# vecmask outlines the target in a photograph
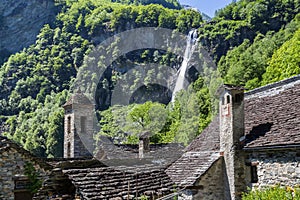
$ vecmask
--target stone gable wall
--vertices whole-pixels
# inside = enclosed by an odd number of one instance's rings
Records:
[[[219,159],[219,160],[215,162],[203,176],[196,182],[195,187],[196,188],[190,188],[186,190],[185,190],[178,195],[178,200],[191,200],[195,199],[200,200],[209,200],[224,199],[224,181],[223,177],[224,167],[224,163],[223,159]]]
[[[279,184],[283,186],[292,186],[299,185],[300,181],[300,150],[294,150],[284,150],[278,151],[272,150],[264,152],[253,152],[249,154],[249,161],[252,163],[257,164],[258,183],[249,184],[254,188],[261,188],[267,186],[272,186],[276,184]]]
[[[203,175],[198,183],[195,185],[200,186],[201,190],[198,190],[198,193],[194,195],[194,199],[213,200],[220,199],[224,199],[224,180],[223,176],[224,170],[224,160],[221,158],[213,164],[209,170]]]
[[[33,163],[37,171],[40,175],[43,180],[47,176],[48,172],[46,171],[37,164],[33,159],[28,156],[22,154],[12,148],[11,147],[8,151],[4,151],[0,152],[0,185],[0,199],[10,200],[14,200],[14,196],[15,180],[13,180],[17,177],[24,176],[24,166],[26,162],[30,162]]]
[[[67,158],[68,156],[68,143],[70,143],[70,157],[89,157],[94,150],[93,137],[94,128],[93,124],[94,120],[94,109],[93,105],[84,105],[76,104],[72,105],[72,109],[65,109],[64,130],[64,157]],[[68,134],[68,119],[70,116],[71,122],[70,126],[72,128]],[[85,122],[84,124],[85,128],[81,127],[82,123],[80,118],[85,117]]]

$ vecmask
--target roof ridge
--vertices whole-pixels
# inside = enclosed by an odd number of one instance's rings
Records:
[[[24,155],[28,156],[34,160],[40,165],[46,169],[50,169],[52,168],[50,164],[49,164],[42,158],[40,158],[32,154],[32,153],[25,149],[19,144],[15,141],[12,140],[5,136],[0,135],[0,151],[4,148],[5,150],[9,148],[13,148],[14,149],[18,152]],[[4,147],[4,143],[8,144]]]
[[[292,83],[299,81],[300,84],[300,75],[297,75],[290,78],[285,79],[274,83],[271,83],[267,85],[256,88],[247,92],[245,92],[245,97],[247,98],[251,98],[253,94],[254,95],[271,89],[277,88],[281,86],[285,86]],[[289,87],[286,87],[282,89],[285,89]],[[291,87],[293,86],[292,84]]]

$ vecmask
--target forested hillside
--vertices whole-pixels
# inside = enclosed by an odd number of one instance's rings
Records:
[[[173,104],[168,104],[169,100],[164,97],[157,98],[155,91],[161,91],[157,85],[146,85],[143,90],[136,94],[139,101],[132,101],[133,105],[125,106],[111,106],[109,102],[97,102],[98,115],[101,128],[99,134],[106,135],[116,138],[115,142],[131,143],[136,141],[135,134],[141,131],[139,126],[131,126],[144,117],[143,127],[151,127],[150,122],[153,116],[149,116],[150,109],[162,112],[165,123],[161,125],[155,124],[159,129],[153,129],[152,142],[182,142],[186,145],[207,126],[215,109],[212,95],[219,80],[228,83],[245,85],[248,90],[298,74],[300,69],[300,0],[241,0],[218,11],[217,16],[208,22],[203,21],[200,13],[192,10],[183,10],[176,0],[144,1],[132,1],[128,0],[111,2],[102,0],[79,0],[64,2],[56,5],[60,10],[54,22],[43,27],[38,35],[34,44],[20,52],[10,56],[0,69],[0,114],[2,123],[7,127],[4,134],[21,144],[27,149],[40,156],[50,157],[62,155],[63,117],[63,111],[61,107],[73,91],[72,85],[76,79],[77,73],[84,65],[84,57],[98,44],[117,33],[127,30],[142,27],[158,27],[171,29],[179,33],[186,34],[192,29],[198,29],[198,45],[203,47],[213,59],[217,67],[212,69],[208,78],[206,73],[190,70],[189,79],[192,83],[188,89],[179,93]],[[168,66],[177,71],[183,59],[169,52],[156,49],[140,49],[122,56],[108,67],[97,88],[96,96],[100,99],[109,99],[116,82],[138,63],[146,66],[150,63],[155,63],[162,66]],[[146,74],[146,78],[163,75],[152,71]],[[123,116],[125,125],[122,129],[118,116]],[[115,51],[118,49],[107,49],[107,51]],[[140,99],[144,94],[148,98]],[[134,134],[128,138],[128,133]],[[218,81],[212,80],[214,76]],[[145,101],[157,101],[156,103]]]

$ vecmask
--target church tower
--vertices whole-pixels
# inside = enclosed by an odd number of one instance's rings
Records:
[[[225,199],[237,200],[241,199],[241,191],[246,191],[245,174],[245,159],[243,154],[242,147],[241,139],[243,139],[244,133],[244,88],[230,85],[224,85],[220,97],[220,103],[219,107],[220,111],[220,151],[224,158],[224,179]]]
[[[77,91],[76,93],[72,95],[68,101],[63,105],[65,111],[64,120],[64,154],[63,152],[64,158],[66,158],[90,157],[92,154],[89,152],[93,152],[93,130],[94,110],[94,106],[89,100],[81,91]]]

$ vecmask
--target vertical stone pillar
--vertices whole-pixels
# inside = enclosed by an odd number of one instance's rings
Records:
[[[240,140],[244,135],[244,90],[242,87],[238,87],[230,85],[224,85],[220,98],[220,113],[220,150],[222,155],[224,155],[224,161],[225,165],[224,172],[224,177],[225,199],[240,200],[242,192],[246,190],[245,171],[245,160]]]
[[[93,139],[94,125],[93,127],[94,119],[94,106],[85,95],[79,91],[72,96],[63,106],[65,110],[64,125],[64,158],[68,158],[87,157],[91,156],[94,148]]]
[[[145,153],[149,152],[150,150],[150,134],[149,132],[146,132],[142,133],[139,137],[139,158],[143,158],[145,157]]]

